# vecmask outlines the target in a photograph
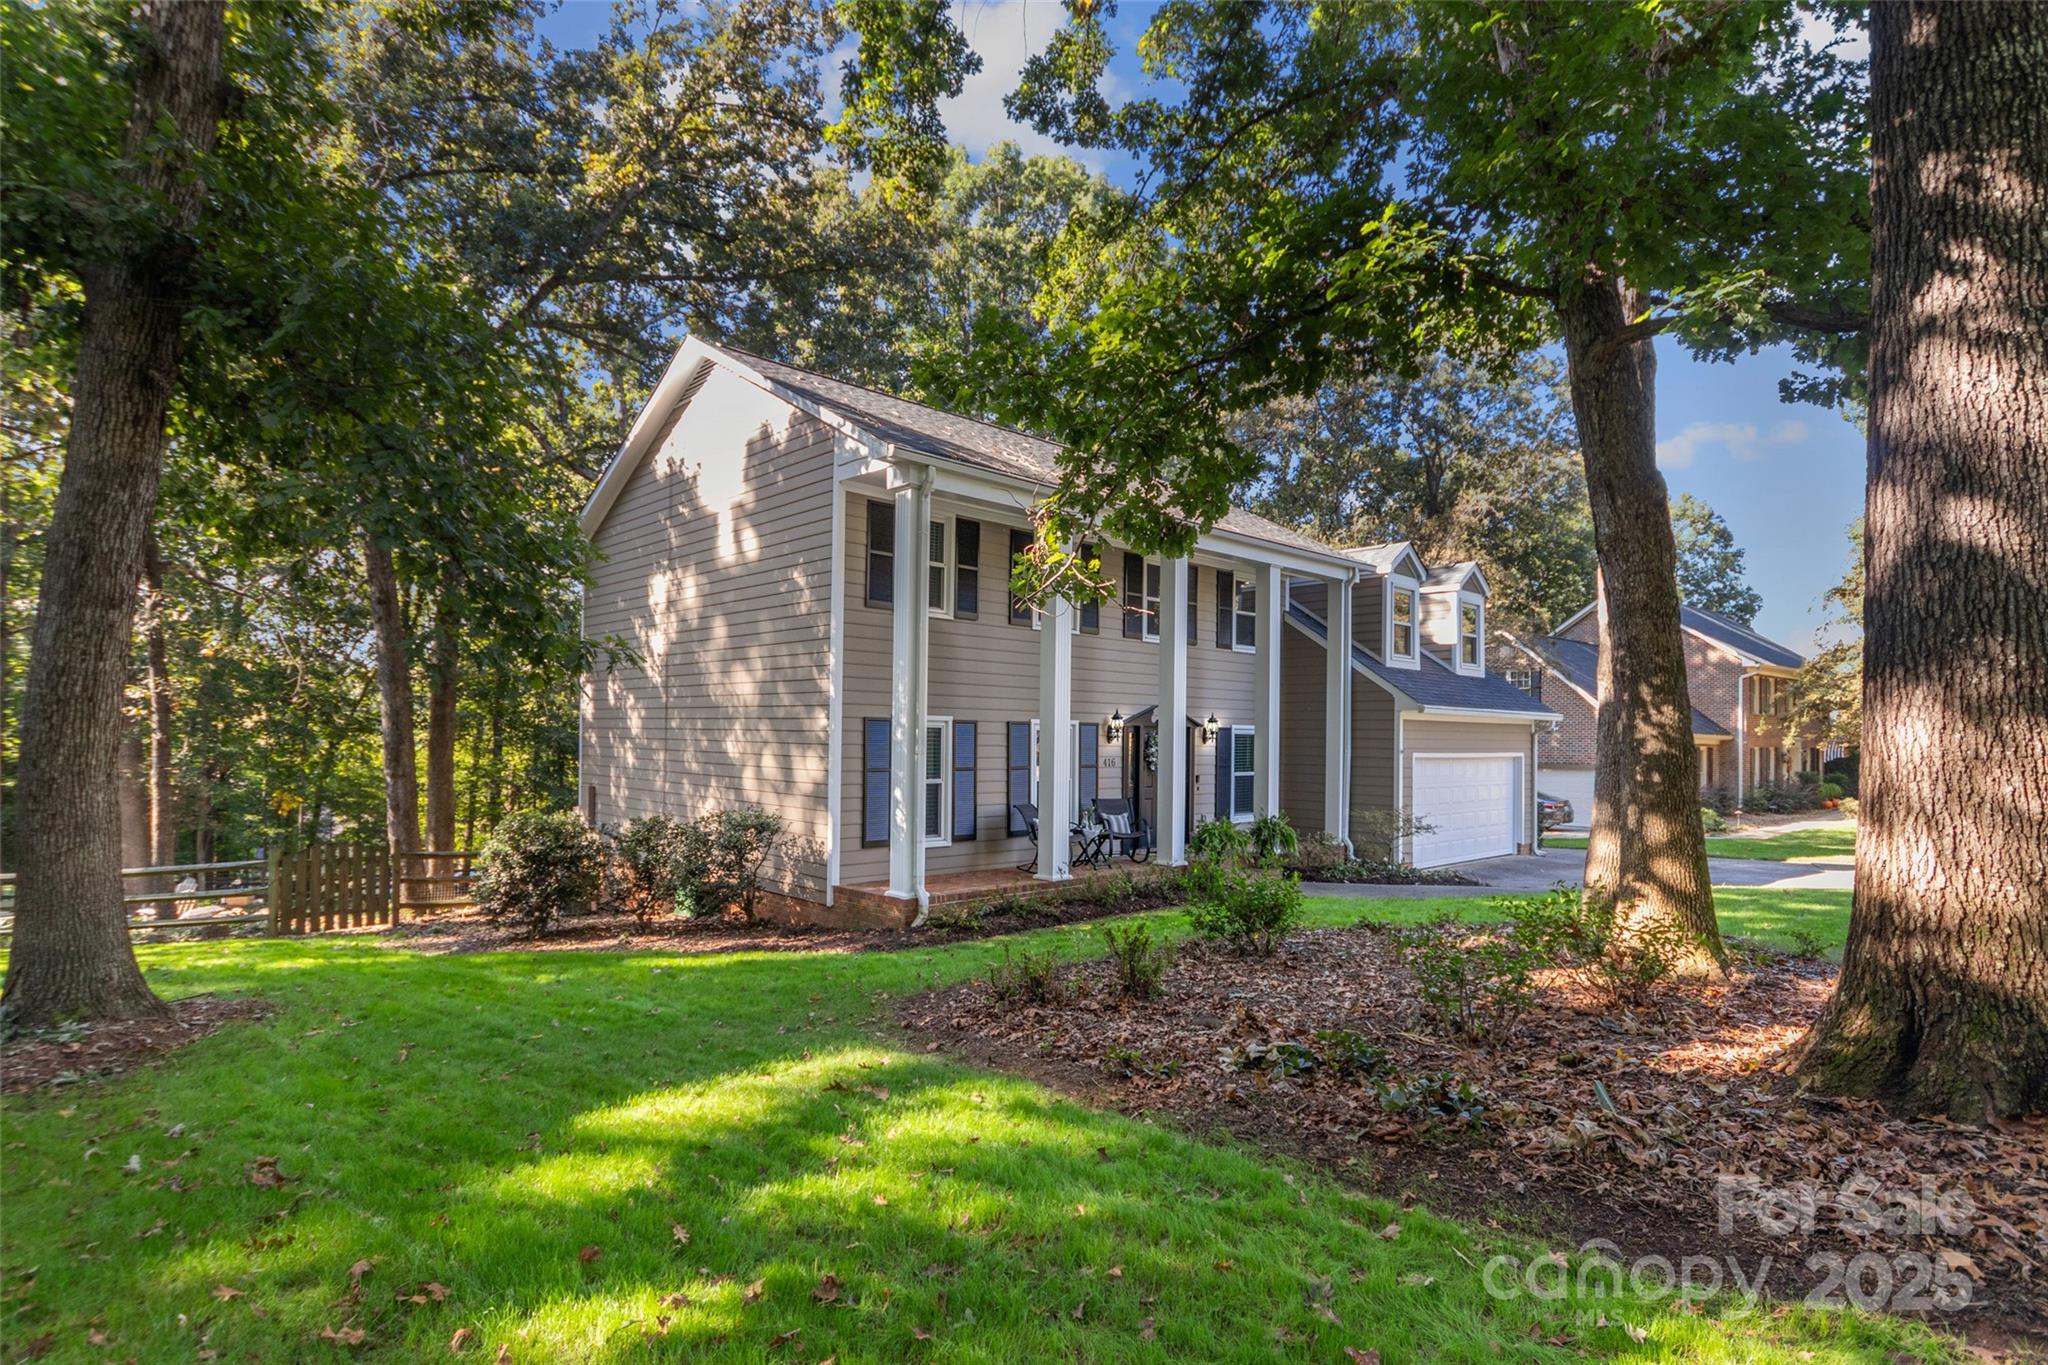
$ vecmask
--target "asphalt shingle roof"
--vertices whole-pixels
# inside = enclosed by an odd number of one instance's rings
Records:
[[[1420,667],[1412,670],[1390,668],[1367,650],[1354,644],[1351,651],[1354,662],[1390,687],[1426,707],[1524,713],[1534,720],[1557,714],[1521,690],[1494,674],[1471,676],[1460,673],[1428,650],[1422,651]],[[1328,638],[1324,621],[1299,604],[1288,603],[1287,615],[1320,640]]]
[[[1701,634],[1772,665],[1793,669],[1802,667],[1807,661],[1803,656],[1718,613],[1682,603],[1680,609],[1682,623]]]
[[[1556,670],[1587,693],[1597,695],[1597,646],[1574,639],[1552,636],[1538,642],[1539,650]],[[1692,728],[1695,736],[1728,736],[1730,732],[1694,707],[1692,714]]]
[[[1050,485],[1059,479],[1056,462],[1062,448],[1058,443],[1013,428],[964,416],[722,345],[714,348],[729,354],[770,381],[846,418],[879,439],[919,452],[1004,475]],[[1253,513],[1233,507],[1217,525],[1235,534],[1324,555],[1335,553],[1328,545]]]

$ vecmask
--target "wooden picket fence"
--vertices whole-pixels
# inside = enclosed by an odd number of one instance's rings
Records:
[[[392,855],[381,845],[329,843],[271,855],[269,883],[273,934],[302,934],[390,926],[407,910],[446,909],[468,904],[473,853],[466,850],[429,850],[413,856],[418,866],[402,875],[395,875]],[[445,863],[453,864],[452,872],[428,871]]]

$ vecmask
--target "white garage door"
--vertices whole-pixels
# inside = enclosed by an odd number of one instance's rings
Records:
[[[1419,757],[1414,758],[1413,812],[1418,823],[1434,826],[1430,832],[1416,834],[1413,843],[1413,863],[1418,867],[1432,867],[1515,853],[1517,807],[1519,803],[1518,760],[1512,757]]]

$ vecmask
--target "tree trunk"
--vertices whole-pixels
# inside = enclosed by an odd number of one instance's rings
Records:
[[[145,633],[146,674],[149,704],[148,796],[148,863],[159,867],[176,863],[176,831],[170,736],[172,706],[161,557],[153,532],[145,539],[143,579],[147,595]],[[136,890],[172,890],[176,875],[168,874],[147,886],[137,885]],[[167,900],[154,906],[156,919],[176,918],[175,903]]]
[[[1801,1076],[1822,1091],[1883,1099],[1903,1111],[1975,1120],[2048,1108],[2048,576],[2048,117],[2048,6],[1885,3],[1872,9],[1873,264],[1861,799],[1853,910],[1840,983],[1800,1057]]]
[[[130,118],[124,133],[125,178],[162,203],[161,214],[80,273],[85,299],[65,463],[51,522],[23,706],[19,784],[20,846],[16,929],[5,981],[4,1010],[10,1028],[41,1028],[66,1019],[109,1020],[157,1015],[166,1009],[142,979],[127,931],[122,896],[116,766],[136,586],[160,477],[166,413],[175,386],[192,241],[205,187],[191,171],[192,156],[211,148],[224,109],[224,5],[217,0],[147,0],[141,7]]]
[[[411,854],[418,850],[420,838],[413,701],[405,624],[391,550],[366,536],[363,553],[370,594],[376,649],[376,666],[382,746],[382,766],[386,799],[387,843],[394,856],[396,875],[411,875]]]
[[[1725,965],[1726,956],[1714,912],[1699,811],[1697,770],[1675,574],[1675,550],[1666,486],[1655,464],[1654,347],[1647,337],[1624,344],[1618,336],[1638,307],[1634,293],[1616,279],[1590,274],[1560,291],[1558,310],[1566,344],[1571,397],[1585,465],[1597,556],[1596,611],[1599,629],[1595,784],[1585,881],[1587,896],[1612,907],[1620,943],[1649,945],[1649,936],[1676,927],[1695,945],[1690,969]]]
[[[444,851],[455,847],[456,806],[455,763],[458,732],[459,649],[453,622],[446,617],[450,599],[444,597],[438,607],[432,657],[428,670],[427,797],[427,847]]]

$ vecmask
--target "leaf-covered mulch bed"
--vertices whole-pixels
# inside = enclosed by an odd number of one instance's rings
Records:
[[[119,1074],[166,1055],[217,1030],[231,1020],[262,1017],[270,1007],[259,999],[200,995],[171,1002],[168,1014],[156,1017],[22,1035],[0,1044],[0,1093],[20,1094]]]
[[[387,933],[397,945],[431,954],[501,951],[620,951],[651,950],[684,953],[767,951],[836,952],[901,951],[1093,920],[1179,903],[1180,897],[1167,888],[1141,888],[1109,902],[1081,898],[1004,898],[984,905],[935,907],[926,925],[916,930],[834,928],[747,921],[739,912],[693,918],[661,917],[644,923],[625,911],[566,917],[538,939],[513,922],[493,922],[475,910],[445,911],[401,923]]]
[[[1481,886],[1487,884],[1453,871],[1440,869],[1419,869],[1406,864],[1366,861],[1323,865],[1293,865],[1285,868],[1305,882],[1386,885]]]
[[[1762,956],[1723,984],[1660,986],[1655,1009],[1623,1009],[1573,971],[1542,973],[1538,1001],[1504,1047],[1468,1047],[1431,1027],[1387,931],[1373,926],[1297,934],[1270,960],[1247,959],[1192,945],[1167,970],[1162,999],[1141,1003],[1117,999],[1103,962],[1064,968],[1068,999],[1053,1005],[996,999],[979,980],[907,1001],[901,1019],[932,1046],[1019,1071],[1125,1110],[1167,1112],[1194,1129],[1214,1128],[1335,1166],[1344,1174],[1451,1214],[1489,1219],[1503,1211],[1532,1231],[1614,1243],[1622,1257],[1706,1255],[1781,1298],[1823,1289],[1829,1266],[1869,1252],[1906,1270],[1921,1264],[1970,1287],[1970,1308],[1931,1316],[1993,1336],[2048,1328],[2048,1122],[1978,1128],[1893,1118],[1874,1106],[1803,1096],[1779,1067],[1829,995],[1834,968],[1820,961]],[[1379,1089],[1443,1071],[1477,1093],[1478,1125],[1386,1105]],[[1338,1074],[1336,1030],[1384,1049],[1383,1069],[1371,1076]],[[1760,1203],[1748,1181],[1795,1204]],[[1901,1278],[1890,1306],[1911,1310]],[[1736,1212],[1728,1231],[1716,1226],[1724,1204]]]

